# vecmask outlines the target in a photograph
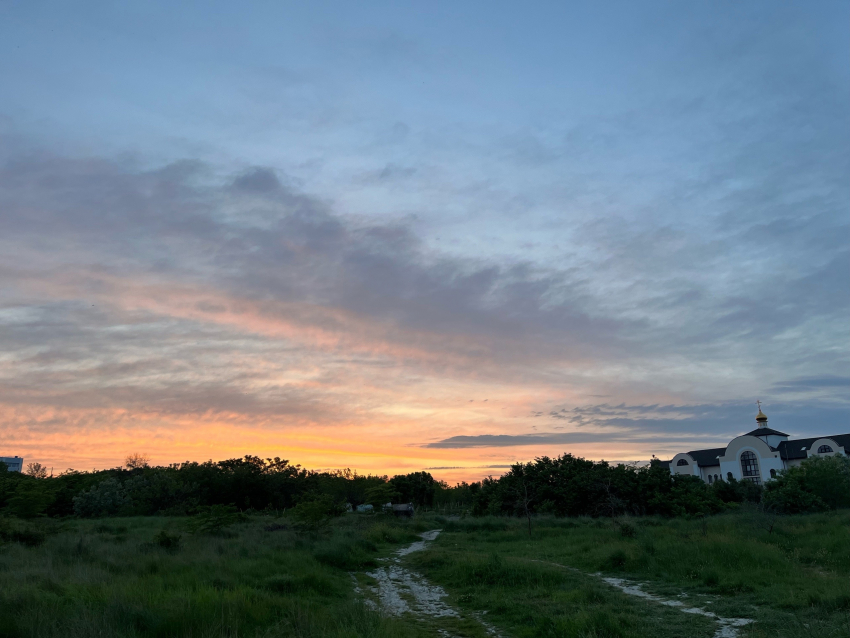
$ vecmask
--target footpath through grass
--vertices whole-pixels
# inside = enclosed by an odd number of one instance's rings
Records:
[[[767,520],[745,511],[698,520],[644,518],[628,520],[535,518],[530,539],[523,520],[507,518],[448,519],[427,515],[404,521],[387,516],[344,515],[323,531],[296,532],[288,519],[256,516],[223,529],[190,527],[199,520],[176,517],[115,518],[98,520],[0,519],[0,638],[184,638],[368,638],[419,638],[450,635],[460,638],[480,638],[487,633],[480,619],[496,627],[504,638],[637,638],[712,637],[717,627],[711,619],[629,596],[603,583],[595,572],[642,581],[647,591],[714,611],[722,616],[754,618],[756,623],[741,630],[744,638],[850,637],[850,511]],[[418,539],[419,532],[442,527],[443,533],[423,551],[403,556],[400,565],[422,574],[449,593],[448,603],[462,615],[438,620],[411,613],[388,619],[353,590],[358,581],[365,596],[380,559]]]
[[[453,602],[465,610],[487,611],[490,621],[518,637],[566,637],[711,636],[717,626],[709,619],[624,595],[590,574],[598,572],[643,582],[647,591],[710,610],[721,616],[752,618],[757,622],[740,630],[743,637],[850,637],[850,511],[765,520],[755,512],[741,512],[698,520],[642,518],[629,520],[536,518],[530,539],[523,520],[499,518],[442,520],[443,533],[427,552],[409,557],[411,565],[450,592]],[[557,568],[557,564],[577,568],[580,572]]]

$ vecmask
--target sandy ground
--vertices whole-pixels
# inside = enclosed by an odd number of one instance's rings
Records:
[[[401,558],[415,552],[424,550],[429,542],[437,538],[441,530],[431,530],[420,535],[421,539],[397,551],[385,561],[386,565],[366,573],[376,581],[377,585],[370,588],[379,602],[381,610],[388,615],[400,615],[408,613],[421,618],[459,617],[460,613],[442,600],[448,596],[441,587],[429,583],[423,576],[404,567],[400,563]],[[499,632],[479,617],[475,617],[488,633],[495,638],[500,638]],[[452,634],[443,629],[438,629],[439,634],[445,638],[451,638]],[[361,591],[356,585],[356,591]]]

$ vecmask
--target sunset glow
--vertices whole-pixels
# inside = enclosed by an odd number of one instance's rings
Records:
[[[501,474],[513,462],[568,453],[594,459],[641,461],[723,443],[752,427],[758,398],[776,427],[796,437],[845,429],[850,416],[847,336],[850,209],[848,32],[830,27],[848,17],[846,8],[788,6],[765,22],[756,2],[730,6],[652,3],[583,6],[580,29],[565,6],[524,13],[469,3],[413,7],[223,7],[215,13],[154,2],[80,13],[62,4],[44,12],[25,2],[1,9],[0,72],[5,89],[0,109],[0,455],[19,455],[59,471],[119,466],[130,452],[146,453],[156,465],[244,456],[281,457],[313,469],[343,468],[383,475],[425,470],[450,483]]]

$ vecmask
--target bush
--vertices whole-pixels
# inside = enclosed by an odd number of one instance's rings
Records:
[[[740,481],[733,478],[720,481],[716,481],[711,488],[714,494],[724,503],[741,503],[748,502],[757,503],[761,501],[763,488],[748,480]]]
[[[495,552],[487,558],[475,556],[463,561],[450,562],[449,556],[430,551],[428,556],[420,555],[416,559],[432,565],[442,563],[451,566],[455,583],[462,586],[487,585],[493,587],[512,589],[524,587],[554,586],[563,582],[564,576],[562,571],[547,565],[507,559]]]
[[[308,573],[303,575],[297,576],[289,574],[282,574],[271,576],[264,581],[265,588],[271,591],[286,594],[295,594],[309,592],[314,592],[323,595],[335,595],[339,593],[333,581],[326,577],[313,573]]]
[[[376,565],[375,560],[370,553],[364,543],[359,543],[349,540],[337,540],[327,542],[320,545],[314,550],[314,556],[320,563],[348,571],[357,570]]]
[[[801,465],[784,471],[775,479],[766,484],[764,500],[765,508],[775,513],[792,514],[814,512],[850,506],[850,458],[838,455],[831,457],[815,457],[805,460]]]
[[[392,486],[388,482],[368,488],[365,493],[365,499],[367,504],[371,504],[375,511],[380,511],[385,504],[393,501],[398,498],[398,494]]]
[[[28,528],[23,528],[19,529],[13,528],[4,527],[0,529],[0,540],[8,542],[16,542],[27,547],[37,547],[43,544],[46,539],[45,533],[41,531]]]
[[[315,533],[327,527],[333,518],[343,515],[346,511],[345,504],[343,503],[334,502],[329,495],[322,495],[303,501],[296,506],[292,512],[292,516],[296,519],[299,527],[303,530],[308,530]]]
[[[170,534],[165,530],[161,530],[154,538],[154,543],[160,547],[169,551],[175,551],[180,548],[181,535],[177,534]]]
[[[619,524],[619,528],[620,534],[623,538],[634,538],[636,534],[636,530],[635,526],[627,522]]]
[[[114,516],[126,510],[130,503],[120,482],[113,478],[109,478],[95,485],[88,490],[73,498],[74,513],[81,517],[99,517]]]
[[[239,511],[233,504],[229,505],[214,505],[202,508],[198,514],[190,519],[186,524],[187,529],[192,533],[211,534],[222,534],[226,528],[234,524],[244,521],[248,518]]]
[[[611,553],[605,560],[602,565],[602,569],[614,570],[615,571],[624,568],[628,559],[626,554],[623,550],[619,549]]]
[[[55,500],[55,489],[50,480],[38,480],[24,476],[17,476],[9,482],[10,492],[5,510],[8,514],[21,518],[33,518],[44,514]]]

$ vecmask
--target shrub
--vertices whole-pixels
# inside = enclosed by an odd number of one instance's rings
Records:
[[[801,465],[784,471],[774,480],[767,483],[765,488],[764,505],[768,511],[785,514],[794,514],[820,511],[850,506],[850,458],[843,456],[815,457],[805,460]]]
[[[741,503],[748,502],[757,503],[761,501],[762,497],[763,488],[748,480],[740,481],[732,478],[715,482],[710,489],[721,501],[728,504],[733,503]]]
[[[707,572],[703,576],[703,583],[708,586],[715,587],[719,585],[720,581],[719,575],[716,571],[712,570]]]
[[[422,560],[425,564],[442,562],[451,566],[456,584],[465,586],[486,584],[493,587],[506,588],[534,587],[544,585],[555,585],[563,582],[563,572],[549,566],[507,559],[495,552],[488,557],[472,557],[461,562],[448,563],[445,555],[441,557],[437,552],[429,552],[430,556],[418,556],[416,560]]]
[[[635,526],[627,522],[619,524],[620,535],[625,538],[634,538],[636,534],[636,530]]]
[[[314,557],[321,563],[337,568],[349,571],[356,570],[375,565],[375,560],[363,544],[346,539],[325,542],[317,547],[314,551]]]
[[[21,518],[33,518],[45,513],[55,500],[55,489],[50,480],[33,480],[27,477],[17,481],[16,487],[8,500],[6,510],[9,514]]]
[[[27,547],[37,547],[43,544],[46,539],[45,533],[41,531],[29,528],[9,528],[4,525],[0,530],[0,540],[8,542],[16,542]]]
[[[230,505],[214,505],[203,508],[197,515],[189,519],[186,525],[187,529],[192,533],[211,534],[222,534],[226,528],[234,524],[244,521],[247,517],[239,511],[233,504]]]
[[[343,515],[346,511],[345,504],[336,502],[328,495],[321,495],[310,499],[303,501],[296,506],[292,512],[292,516],[296,519],[299,527],[303,530],[308,530],[315,533],[327,527],[333,518]]]
[[[368,488],[365,493],[365,499],[367,504],[371,504],[375,511],[381,511],[382,506],[388,502],[392,502],[398,498],[398,494],[394,488],[388,483],[384,483]]]
[[[290,594],[295,594],[309,592],[313,592],[325,595],[336,595],[338,591],[335,583],[326,577],[313,573],[308,573],[303,575],[297,576],[290,574],[281,574],[268,577],[264,582],[265,588],[279,593]]]
[[[165,530],[161,530],[154,538],[154,543],[160,547],[169,551],[175,551],[180,548],[181,535],[177,534],[170,534]]]
[[[113,478],[109,478],[95,485],[88,490],[73,498],[74,513],[81,517],[101,517],[118,515],[129,505],[129,501],[120,482]]]
[[[623,550],[619,549],[611,553],[605,560],[602,565],[602,569],[615,570],[619,570],[625,567],[628,558],[626,554]]]

